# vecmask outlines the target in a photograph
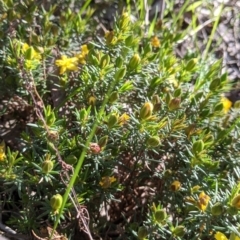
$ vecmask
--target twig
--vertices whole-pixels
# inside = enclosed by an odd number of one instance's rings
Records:
[[[0,224],[0,228],[3,232],[12,237],[19,240],[26,240],[22,238],[17,234],[18,233],[9,227],[1,223]]]

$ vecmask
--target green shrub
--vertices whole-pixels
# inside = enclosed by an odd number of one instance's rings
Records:
[[[228,100],[222,97],[224,92],[230,88],[226,73],[221,74],[221,60],[206,59],[202,61],[201,56],[188,54],[182,60],[176,56],[174,49],[182,34],[164,26],[153,28],[153,37],[144,30],[141,20],[131,23],[129,14],[124,12],[117,20],[113,31],[106,32],[104,37],[97,37],[84,43],[92,26],[91,17],[92,11],[87,9],[83,20],[80,13],[67,10],[60,12],[57,25],[50,20],[54,12],[54,7],[45,12],[27,0],[24,5],[18,4],[14,6],[10,1],[3,1],[6,15],[1,16],[0,25],[5,31],[9,30],[11,24],[18,24],[14,32],[1,38],[1,72],[0,83],[4,91],[9,90],[9,96],[15,94],[32,106],[33,119],[28,123],[20,138],[22,148],[17,152],[12,150],[2,142],[0,149],[2,192],[6,194],[10,205],[15,206],[14,197],[17,192],[19,200],[17,210],[18,218],[13,213],[7,223],[23,233],[38,229],[48,221],[69,239],[74,235],[73,228],[60,228],[79,221],[78,231],[84,230],[95,239],[99,236],[106,237],[110,231],[125,239],[209,239],[224,233],[228,235],[238,233],[240,201],[239,134],[239,118]],[[30,7],[30,11],[25,17],[23,14],[25,8]],[[18,5],[24,9],[16,12]]]

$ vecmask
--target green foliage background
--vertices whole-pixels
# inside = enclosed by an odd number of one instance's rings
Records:
[[[180,16],[160,22],[153,20],[149,27],[144,26],[144,10],[139,0],[140,19],[132,23],[126,10],[118,16],[112,32],[105,32],[104,36],[98,31],[93,20],[94,12],[87,0],[81,8],[70,9],[67,1],[60,6],[52,5],[43,7],[30,0],[17,3],[10,1],[1,1],[0,76],[1,95],[8,99],[18,95],[28,106],[30,118],[19,138],[21,148],[16,152],[2,143],[0,171],[2,184],[1,191],[4,206],[13,210],[19,215],[11,214],[8,218],[6,224],[22,233],[29,234],[33,229],[36,234],[40,227],[49,224],[70,239],[84,228],[91,239],[110,239],[109,232],[117,233],[116,239],[214,239],[214,234],[219,231],[228,236],[233,233],[239,234],[240,185],[239,150],[239,118],[236,109],[228,110],[227,101],[221,96],[231,87],[226,73],[221,74],[222,62],[211,57],[203,59],[198,52],[190,51],[183,58],[179,58],[174,51],[178,43],[187,35],[179,28]],[[55,62],[64,55],[71,58],[81,52],[82,62],[77,62],[77,71],[71,71],[67,62],[64,74],[60,74]],[[159,40],[159,46],[153,44],[153,35]],[[187,1],[182,10],[192,5]],[[72,225],[76,222],[80,223],[75,227],[63,227]],[[82,46],[87,46],[88,52],[83,52]],[[7,107],[2,113],[3,116],[8,111]],[[166,10],[171,11],[170,4]],[[71,59],[75,64],[77,59]]]

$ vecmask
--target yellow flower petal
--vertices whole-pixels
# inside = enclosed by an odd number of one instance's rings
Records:
[[[63,66],[63,67],[60,68],[60,72],[61,76],[65,71],[66,73],[67,68]]]
[[[0,161],[3,161],[5,158],[6,157],[4,153],[3,153],[1,154],[0,155]]]
[[[105,189],[110,187],[112,183],[116,181],[116,178],[115,177],[111,177],[105,176],[107,177],[102,177],[101,182],[100,180],[99,184],[102,188],[106,188]]]
[[[22,52],[24,52],[28,50],[29,49],[29,45],[26,43],[25,42],[22,46]]]
[[[225,114],[229,111],[232,106],[232,102],[227,98],[226,97],[222,97],[221,101],[223,105],[223,110]]]
[[[199,197],[198,206],[200,210],[205,211],[208,205],[208,203],[210,199],[211,198],[202,191],[199,195]]]
[[[89,52],[89,50],[86,44],[85,44],[81,46],[81,51],[83,56],[85,57]]]
[[[216,234],[214,236],[215,239],[218,240],[228,240],[228,239],[224,234],[220,232],[216,232]]]
[[[21,49],[22,53],[25,53],[29,48],[33,48],[31,50],[31,60],[41,60],[41,54],[39,52],[35,51],[35,50],[31,45],[30,47],[27,43],[23,43]]]
[[[127,123],[127,122],[130,118],[130,117],[127,113],[123,113],[119,118],[118,120],[118,124],[121,126]]]
[[[62,74],[68,70],[74,71],[78,70],[78,65],[77,67],[78,62],[78,58],[76,57],[68,58],[67,56],[63,55],[60,57],[62,58],[55,61],[55,65],[59,67],[60,69],[60,74]]]
[[[6,146],[4,141],[3,139],[0,143],[0,161],[2,161],[6,158],[5,151],[5,146]]]
[[[180,190],[181,186],[181,183],[179,181],[175,180],[176,181],[173,181],[170,187],[172,191],[176,191]]]
[[[75,57],[77,58],[79,63],[82,64],[86,64],[85,57],[81,52],[80,54],[76,54]]]

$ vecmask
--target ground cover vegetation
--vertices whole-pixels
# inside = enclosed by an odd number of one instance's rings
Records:
[[[17,128],[10,142],[7,133],[1,135],[0,153],[1,209],[2,223],[17,232],[9,235],[24,239],[215,239],[240,239],[239,220],[240,201],[239,132],[240,120],[238,112],[239,102],[234,103],[224,97],[224,93],[230,90],[232,86],[226,73],[222,71],[222,59],[216,59],[211,53],[212,40],[221,15],[225,10],[222,3],[216,10],[209,3],[209,8],[212,13],[212,31],[203,51],[189,48],[184,56],[179,57],[175,49],[187,37],[194,37],[200,26],[194,14],[205,2],[186,1],[175,13],[173,3],[167,0],[163,20],[156,15],[148,22],[146,7],[147,1],[128,1],[109,28],[98,21],[91,1],[77,2],[65,0],[57,4],[45,1],[40,3],[32,0],[15,1],[1,0],[0,31],[0,79],[1,119],[5,119],[11,129]],[[192,13],[193,20],[186,29],[182,28],[182,16],[185,12]]]

